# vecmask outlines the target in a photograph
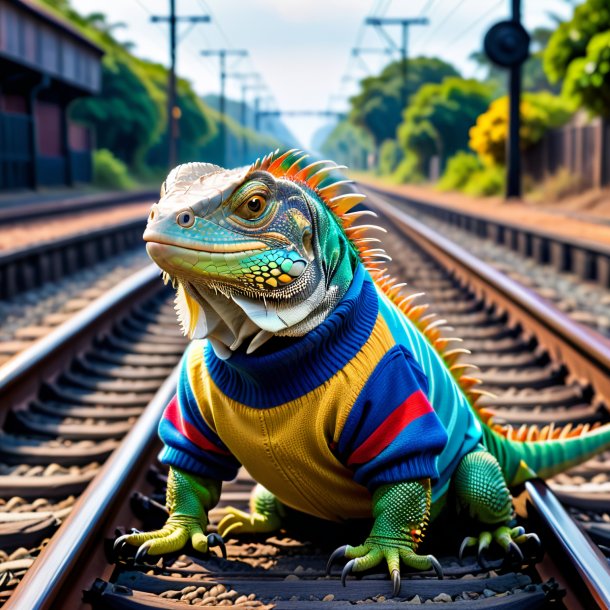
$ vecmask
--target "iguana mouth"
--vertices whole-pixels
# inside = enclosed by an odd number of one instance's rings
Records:
[[[226,253],[238,253],[245,254],[251,251],[262,250],[268,248],[268,245],[261,241],[255,240],[245,242],[227,243],[205,243],[200,241],[190,240],[185,240],[183,245],[178,246],[162,234],[147,229],[142,237],[147,244],[158,244],[164,246],[168,246],[187,251],[192,250],[200,252],[215,253],[225,254]]]

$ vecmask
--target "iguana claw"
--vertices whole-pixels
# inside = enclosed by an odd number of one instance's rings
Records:
[[[399,570],[393,570],[392,573],[392,577],[393,589],[392,596],[395,597],[397,596],[400,590],[401,581],[400,574]]]
[[[135,555],[134,560],[134,564],[140,564],[145,563],[145,558],[148,557],[148,550],[152,544],[152,540],[144,542],[138,549]]]
[[[339,559],[345,556],[346,550],[347,552],[348,545],[343,545],[335,550],[331,555],[328,560],[326,567],[326,575],[330,575],[331,569],[334,563]]]
[[[227,553],[226,546],[223,539],[219,534],[215,533],[210,533],[207,538],[208,542],[208,548],[214,547],[218,546],[220,548],[223,559],[227,560]]]
[[[434,556],[430,555],[427,556],[427,557],[431,564],[439,580],[443,580],[444,579],[444,575],[441,564],[438,561]]]
[[[389,567],[393,585],[393,596],[397,595],[400,589],[400,577],[399,562],[401,561],[409,567],[420,570],[433,569],[439,579],[443,579],[443,570],[437,559],[433,555],[422,556],[415,554],[412,550],[374,542],[369,539],[365,544],[355,547],[345,545],[338,548],[331,554],[327,564],[327,574],[329,574],[334,563],[339,559],[345,557],[349,559],[341,572],[341,583],[346,586],[347,577],[350,573],[362,571],[374,567],[385,559]]]
[[[349,561],[348,561],[346,565],[344,567],[341,574],[341,582],[344,587],[346,587],[346,581],[347,577],[351,572],[357,560],[353,559]]]
[[[277,530],[281,527],[281,521],[278,515],[273,512],[262,514],[255,511],[250,513],[245,512],[230,506],[224,509],[225,514],[218,525],[218,531],[225,537],[232,533],[242,534],[247,533],[270,533]]]
[[[513,557],[520,562],[524,562],[524,557],[519,545],[527,540],[533,540],[540,546],[540,540],[536,534],[526,534],[524,529],[521,526],[512,528],[505,526],[500,526],[494,532],[484,531],[477,537],[465,537],[461,545],[458,556],[461,562],[467,548],[473,547],[478,545],[477,554],[477,562],[485,569],[490,567],[483,555],[493,541],[504,549],[507,556]]]

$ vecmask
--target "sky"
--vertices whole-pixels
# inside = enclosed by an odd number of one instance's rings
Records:
[[[219,92],[219,69],[217,57],[201,57],[200,50],[226,48],[249,50],[248,58],[228,60],[229,71],[234,73],[259,72],[267,88],[258,94],[264,97],[260,108],[286,111],[317,110],[345,111],[348,107],[347,99],[358,91],[358,80],[378,72],[388,60],[388,55],[371,53],[363,56],[361,61],[351,55],[352,48],[380,49],[389,46],[373,27],[362,26],[366,16],[401,17],[428,17],[428,25],[411,27],[408,50],[410,56],[437,56],[454,64],[465,77],[478,76],[476,64],[467,58],[471,53],[481,49],[483,36],[491,25],[509,16],[510,0],[176,0],[177,14],[183,16],[208,14],[212,22],[193,26],[183,23],[179,26],[178,74],[192,81],[196,91],[202,95]],[[117,38],[135,43],[134,52],[139,56],[166,64],[169,58],[169,37],[167,24],[151,23],[150,15],[165,15],[170,8],[167,0],[72,0],[73,6],[81,13],[105,12],[111,23],[123,22],[126,27],[115,30]],[[522,0],[523,22],[528,29],[552,25],[548,12],[567,18],[572,10],[567,0]],[[288,117],[283,120],[304,146],[309,146],[312,135],[329,119]],[[241,81],[230,77],[227,82],[227,95],[241,100]],[[400,28],[388,25],[386,32],[400,45]],[[257,93],[251,89],[249,95],[250,102]]]

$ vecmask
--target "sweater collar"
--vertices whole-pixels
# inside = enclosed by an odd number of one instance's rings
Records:
[[[347,364],[360,350],[371,334],[378,314],[377,296],[371,278],[359,263],[351,284],[343,298],[324,322],[305,335],[270,353],[258,353],[246,354],[244,350],[238,350],[226,360],[218,359],[209,343],[205,348],[205,360],[210,376],[219,389],[230,398],[247,406],[260,408],[276,406],[300,397],[327,381]]]

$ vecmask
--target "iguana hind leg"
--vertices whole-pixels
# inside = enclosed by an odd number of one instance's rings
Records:
[[[474,519],[487,526],[478,536],[465,538],[460,549],[460,559],[466,548],[477,546],[479,562],[484,564],[483,554],[493,541],[499,544],[507,554],[512,554],[521,561],[523,557],[518,545],[531,538],[537,539],[536,534],[526,534],[522,527],[509,527],[513,514],[512,496],[507,486],[498,461],[488,452],[482,448],[464,456],[454,474],[453,482],[458,504],[458,510],[467,512]]]
[[[280,529],[285,514],[283,505],[274,495],[261,485],[257,484],[250,497],[250,513],[241,510],[231,506],[226,507],[224,516],[218,525],[218,530],[221,536],[225,537],[230,533],[269,533]]]

